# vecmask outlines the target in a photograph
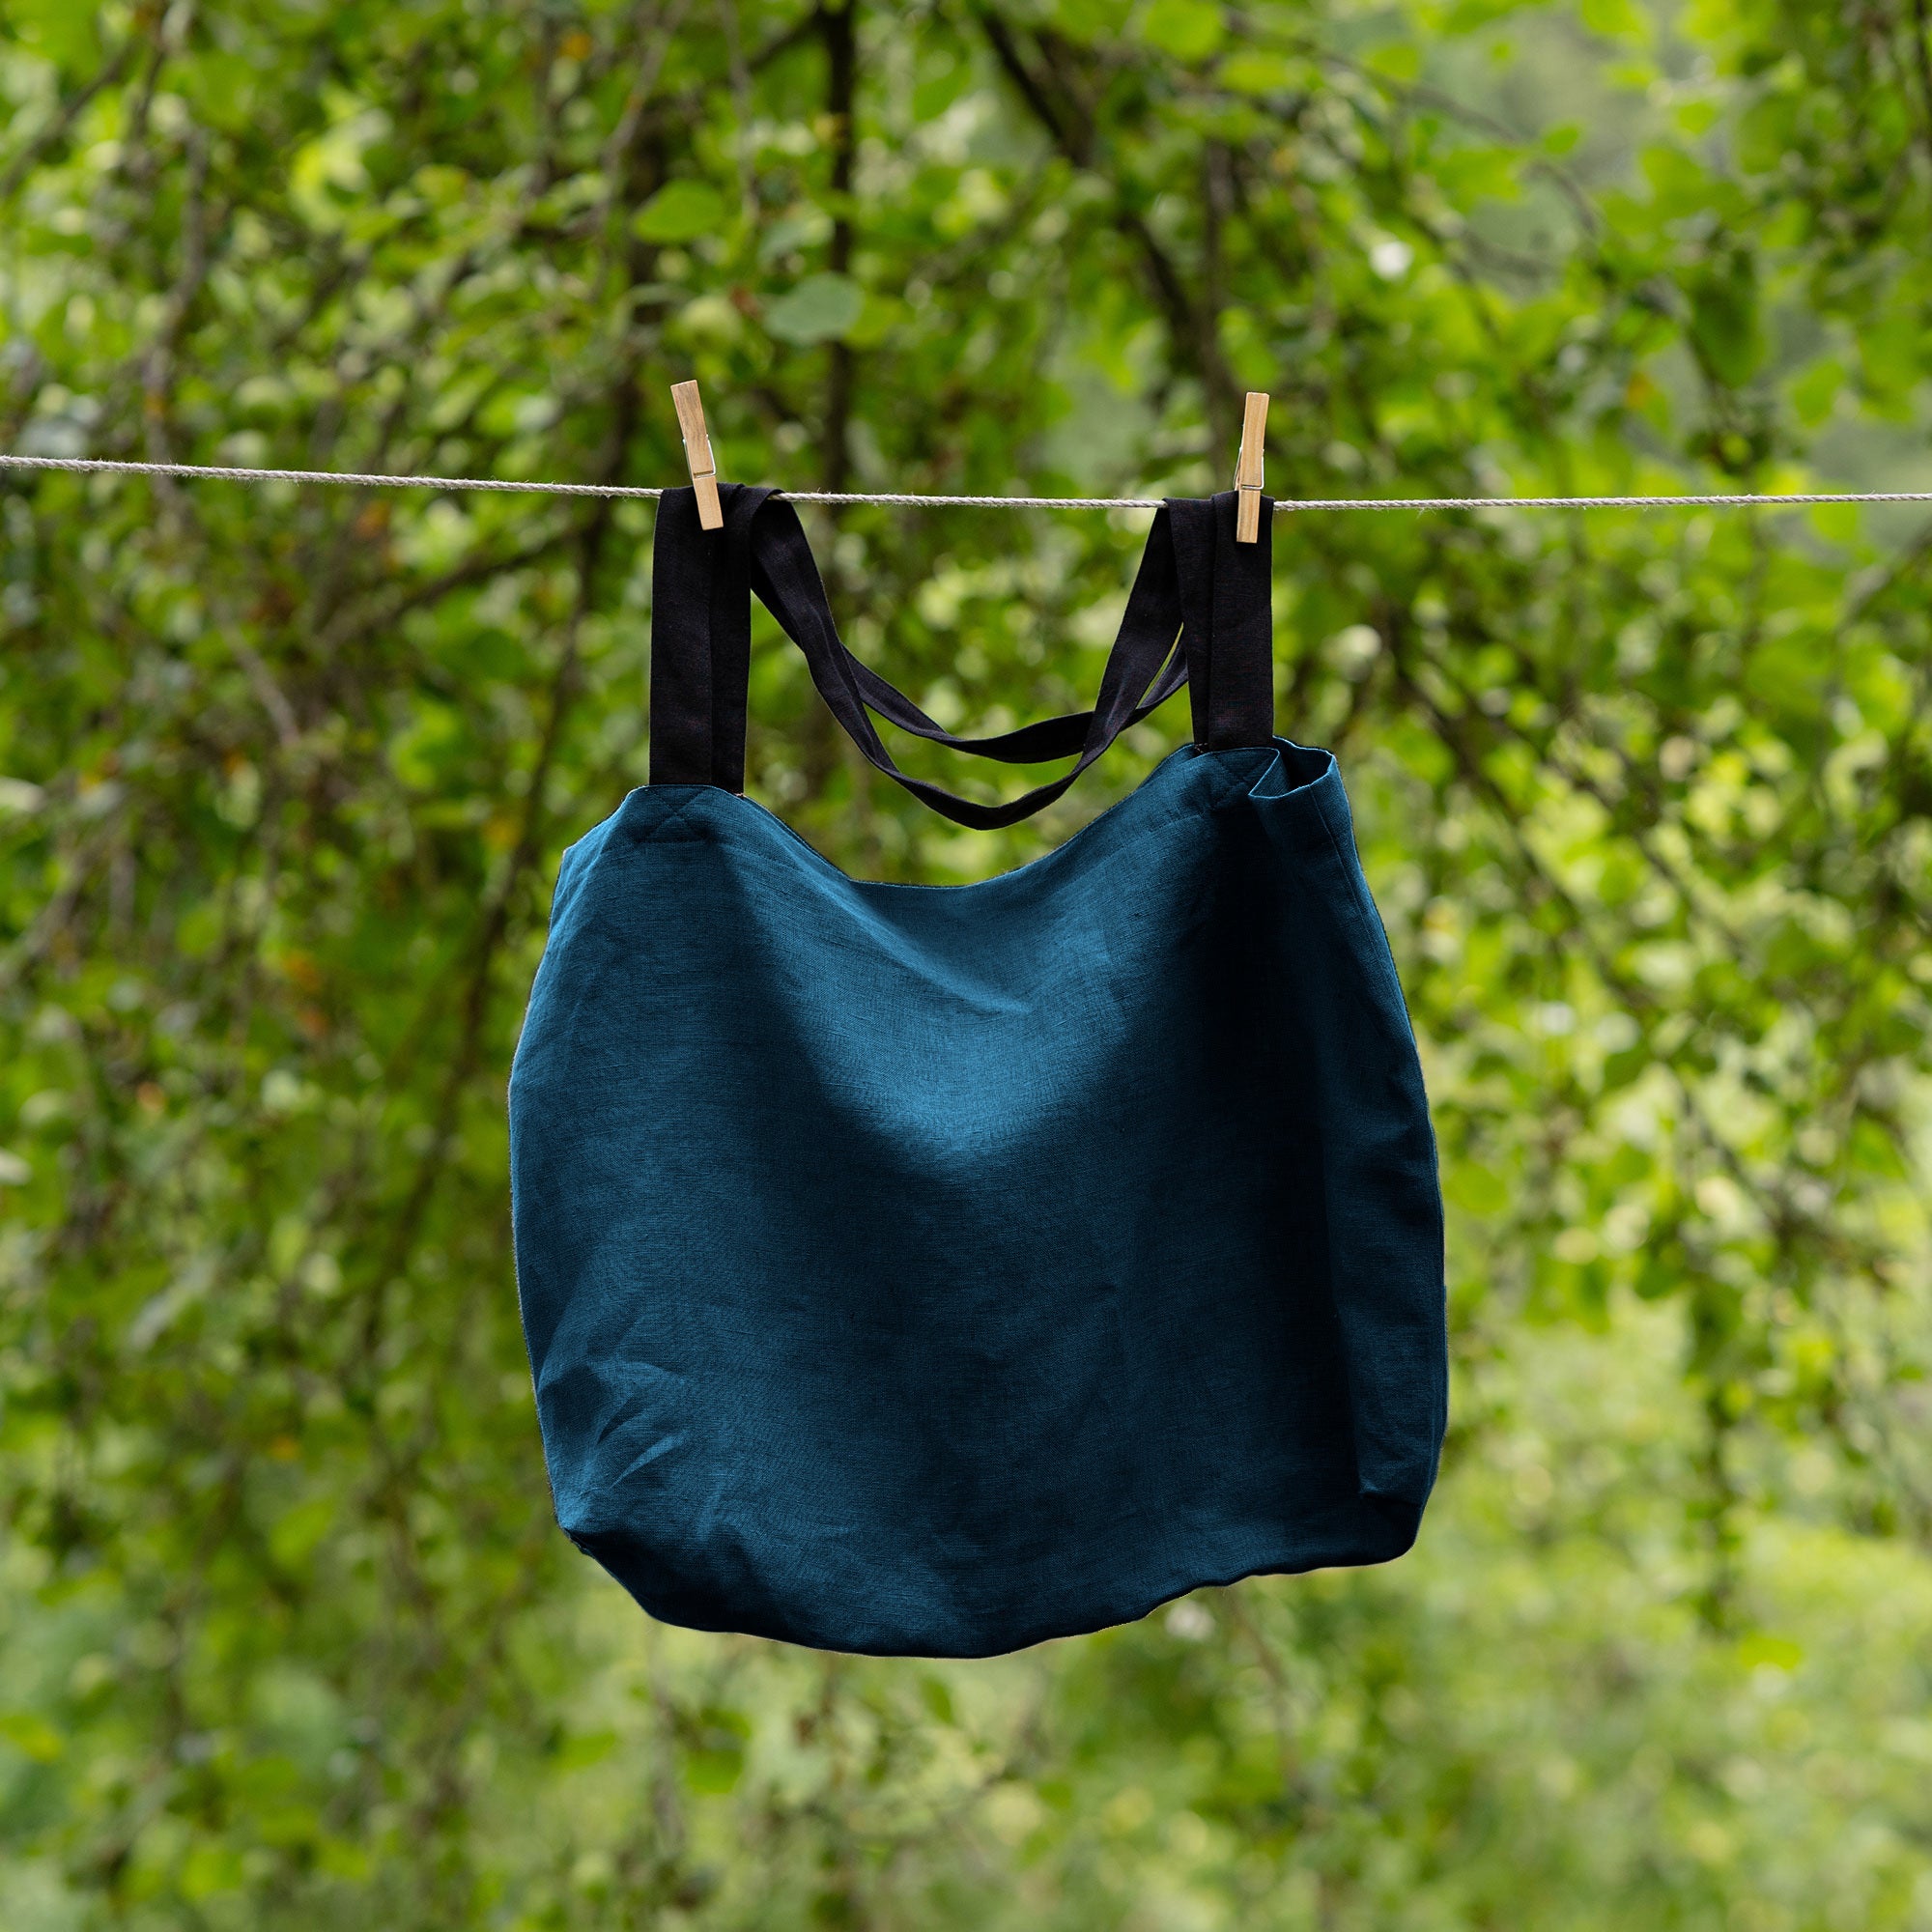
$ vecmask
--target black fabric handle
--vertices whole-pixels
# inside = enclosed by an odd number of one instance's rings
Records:
[[[691,489],[668,491],[660,502],[654,555],[650,781],[706,783],[742,791],[750,634],[749,592],[754,591],[803,652],[819,694],[869,762],[954,822],[980,830],[1015,824],[1058,798],[1127,728],[1188,682],[1193,688],[1195,741],[1208,751],[1269,743],[1273,727],[1269,544],[1272,505],[1264,501],[1261,543],[1235,544],[1235,492],[1207,500],[1170,499],[1155,518],[1094,707],[980,740],[952,735],[849,651],[839,637],[812,554],[793,506],[767,488],[723,484],[724,529],[702,531]],[[991,806],[956,796],[899,771],[872,724],[872,711],[906,731],[955,750],[1014,764],[1076,756],[1069,772],[1006,804]]]
[[[1271,565],[1272,499],[1261,497],[1259,541],[1247,545],[1236,541],[1237,493],[1230,491],[1208,499],[1169,499],[1179,582],[1195,744],[1210,752],[1267,744],[1273,731]]]
[[[650,781],[712,784],[742,792],[750,654],[750,517],[736,490],[724,530],[706,533],[700,526],[695,489],[668,490],[659,501],[654,536],[652,639],[649,705]]]
[[[853,656],[853,671],[867,707],[909,734],[997,761],[1017,764],[1046,762],[1080,753],[1093,712],[1079,712],[1040,721],[990,738],[962,738],[946,731],[913,702],[864,663]],[[1127,722],[1132,724],[1149,715],[1188,681],[1185,652],[1176,647],[1160,674]]]

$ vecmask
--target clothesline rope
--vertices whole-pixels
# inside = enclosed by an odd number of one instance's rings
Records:
[[[505,493],[652,500],[666,494],[662,488],[610,484],[266,469],[0,453],[0,468],[170,477],[205,480]],[[1350,497],[1277,499],[1274,508],[1280,512],[1503,509],[1644,509],[1737,507],[1800,507],[1808,505],[1932,502],[1932,491],[1890,492],[1738,493],[1546,497]],[[1159,498],[945,495],[786,490],[777,493],[794,502],[937,507],[1159,510]]]

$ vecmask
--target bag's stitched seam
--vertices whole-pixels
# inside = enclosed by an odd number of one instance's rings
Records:
[[[1346,950],[1362,965],[1385,966],[1403,1015],[1400,1025],[1392,1025],[1385,1001],[1374,997],[1358,978],[1353,989],[1357,1001],[1374,1018],[1378,1031],[1397,1052],[1416,1053],[1412,1019],[1407,1015],[1406,997],[1396,971],[1384,928],[1350,854],[1345,851],[1336,830],[1323,813],[1328,847],[1338,867],[1347,903],[1346,914],[1334,904],[1331,895],[1320,895],[1324,911]],[[1361,960],[1357,950],[1365,944],[1369,959]],[[1351,941],[1344,921],[1360,935]]]
[[[742,799],[798,841],[809,861],[830,873],[836,882],[867,892],[886,892],[895,894],[952,894],[977,890],[1020,876],[1055,859],[1070,848],[1071,841],[991,879],[957,885],[937,885],[921,882],[854,879],[815,849],[781,819],[751,799]],[[1106,864],[1116,862],[1140,844],[1191,817],[1218,813],[1251,797],[1251,786],[1237,779],[1224,781],[1199,812],[1179,813],[1133,835],[1107,856]],[[794,876],[762,854],[754,851],[748,856],[769,871]],[[1286,799],[1323,781],[1329,771],[1280,798]],[[1129,804],[1142,788],[1138,787],[1109,810],[1116,810]],[[1099,823],[1105,812],[1075,831],[1074,838]],[[1279,801],[1266,798],[1256,803],[1273,804]]]
[[[698,801],[699,793],[685,801],[655,823],[642,838],[634,841],[640,845],[658,840],[668,828],[682,818]],[[699,837],[683,842],[707,842]]]
[[[1355,1405],[1352,1390],[1347,1395],[1350,1420],[1350,1455],[1355,1466],[1359,1497],[1367,1502],[1379,1494],[1408,1507],[1424,1508],[1437,1479],[1447,1418],[1447,1359],[1430,1367],[1432,1412],[1435,1419],[1435,1441],[1421,1501],[1370,1489],[1360,1474],[1360,1445],[1354,1423]],[[1379,937],[1383,953],[1387,954],[1387,940],[1364,881],[1358,894],[1359,871],[1344,849],[1338,831],[1323,813],[1328,848],[1338,863],[1352,923],[1371,942]],[[1391,1029],[1384,1003],[1368,995],[1358,973],[1351,976],[1351,992],[1359,1008],[1364,1009],[1384,1043],[1400,1060],[1405,1056],[1420,1069],[1406,1004],[1391,958],[1388,963],[1406,1024],[1406,1037],[1398,1037]],[[1334,905],[1332,892],[1314,893],[1336,939],[1350,955],[1356,951],[1346,925],[1350,922]],[[1425,1094],[1423,1116],[1436,1179],[1435,1190],[1438,1229],[1440,1225],[1439,1155]],[[1333,1273],[1332,1249],[1328,1283],[1330,1307],[1339,1323],[1343,1302]],[[1320,1111],[1314,1122],[1319,1146],[1323,1139]]]

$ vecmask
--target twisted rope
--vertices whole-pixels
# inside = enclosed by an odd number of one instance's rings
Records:
[[[245,482],[484,492],[653,500],[666,493],[662,488],[624,485],[249,468],[0,453],[0,468]],[[1932,491],[1890,492],[1732,493],[1552,497],[1341,497],[1276,500],[1275,512],[1510,509],[1643,509],[1738,507],[1797,507],[1809,505],[1932,502]],[[782,491],[780,495],[795,502],[937,507],[1159,510],[1162,499],[1065,497],[923,495],[906,493]]]

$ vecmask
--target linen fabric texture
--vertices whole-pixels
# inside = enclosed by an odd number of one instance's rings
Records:
[[[1233,493],[1159,512],[1094,709],[988,740],[957,740],[844,650],[793,508],[768,491],[725,486],[725,528],[703,533],[689,490],[663,498],[655,549],[651,781],[568,850],[510,1085],[513,1216],[520,1296],[554,1506],[564,1531],[660,1620],[848,1652],[973,1658],[1131,1620],[1199,1584],[1392,1559],[1410,1548],[1435,1478],[1447,1411],[1442,1226],[1435,1150],[1414,1041],[1333,756],[1273,736],[1267,544],[1236,546]],[[869,717],[995,759],[1076,758],[1076,770],[1004,808],[900,781],[962,823],[1005,823],[1057,795],[1130,722],[1188,683],[1196,741],[1046,858],[980,884],[938,888],[853,881],[741,791],[752,589],[805,651],[821,693],[871,761],[897,775]]]

